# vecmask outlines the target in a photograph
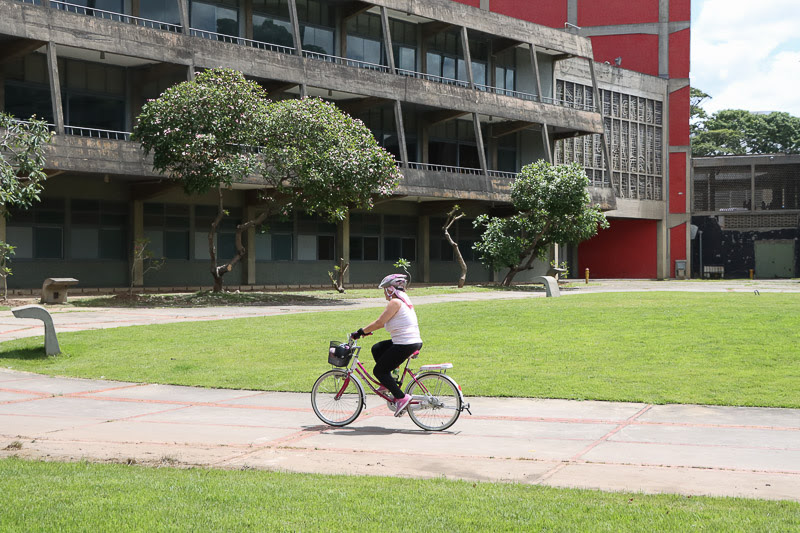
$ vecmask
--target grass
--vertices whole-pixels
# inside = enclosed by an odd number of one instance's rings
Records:
[[[800,504],[794,502],[663,495],[648,495],[551,488],[531,485],[453,481],[295,474],[247,470],[233,471],[198,469],[153,468],[139,466],[33,462],[13,458],[0,461],[0,531],[41,531],[357,531],[380,530],[415,531],[608,531],[679,532],[690,531],[788,531],[800,529]]]
[[[450,361],[455,364],[452,374],[468,396],[512,396],[668,403],[689,403],[746,406],[799,407],[800,361],[800,295],[787,294],[645,292],[593,294],[557,298],[444,303],[417,306],[425,345],[418,364]],[[379,309],[368,309],[196,323],[179,323],[59,334],[63,355],[45,357],[41,338],[24,339],[0,344],[0,366],[46,374],[142,382],[266,390],[309,391],[316,377],[329,367],[326,362],[328,344],[376,318]],[[382,332],[366,339],[366,346],[387,336]],[[367,348],[361,360],[372,361]]]

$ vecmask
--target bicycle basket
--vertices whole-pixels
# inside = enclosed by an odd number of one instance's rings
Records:
[[[349,363],[352,357],[352,351],[351,346],[345,343],[340,343],[337,341],[331,341],[328,356],[328,363],[337,367],[346,367]]]

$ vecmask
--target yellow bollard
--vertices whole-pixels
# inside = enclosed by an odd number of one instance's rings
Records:
[[[585,270],[585,284],[588,284],[589,280],[590,272],[588,266]]]
[[[749,276],[752,281],[754,278],[754,269],[749,269]]]

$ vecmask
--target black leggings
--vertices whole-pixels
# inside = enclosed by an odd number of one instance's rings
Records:
[[[400,366],[409,356],[422,347],[422,343],[418,343],[407,345],[399,345],[393,344],[391,340],[385,340],[374,344],[371,349],[374,358],[376,362],[373,372],[373,374],[393,395],[397,399],[403,398],[404,394],[391,375],[391,371]]]

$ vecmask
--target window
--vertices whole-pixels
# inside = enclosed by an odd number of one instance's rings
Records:
[[[398,68],[410,71],[417,71],[416,63],[417,49],[416,26],[412,23],[398,20],[390,19],[390,27],[395,65]]]
[[[350,259],[358,261],[378,261],[380,257],[379,252],[379,246],[381,226],[381,219],[380,215],[355,213],[350,215]]]
[[[195,1],[191,2],[191,27],[197,29],[224,35],[235,36],[239,36],[239,27],[238,4],[238,0],[227,0],[225,1],[216,3],[200,2]]]
[[[267,15],[254,14],[253,19],[253,32],[254,40],[278,45],[288,47],[294,47],[291,25],[288,20],[284,20]]]
[[[85,200],[73,199],[71,203],[70,256],[75,259],[104,259],[119,260],[127,258],[127,230],[128,212],[127,205],[122,202],[111,202],[95,200]]]
[[[414,238],[384,237],[384,260],[387,261],[395,262],[399,259],[402,258],[412,261],[416,260],[416,242]]]
[[[300,214],[298,217],[298,260],[335,260],[335,243],[336,225],[318,217],[305,214]]]
[[[63,241],[63,236],[65,217],[65,203],[63,199],[45,199],[27,210],[12,209],[7,230],[7,239],[9,243],[17,247],[14,259],[60,259],[64,258]]]
[[[143,207],[145,237],[150,240],[150,248],[155,257],[163,257],[176,260],[189,260],[189,242],[190,206],[178,204],[145,203]]]
[[[139,16],[146,19],[174,24],[181,24],[178,6],[178,2],[165,2],[162,0],[139,0]]]
[[[350,236],[350,260],[376,261],[379,259],[379,237]]]
[[[300,22],[300,30],[303,50],[330,55],[335,55],[333,12],[328,5],[315,0],[299,0],[297,4],[298,18]]]
[[[291,220],[283,220],[273,217],[266,222],[261,228],[262,232],[256,234],[255,251],[257,261],[291,261],[293,258],[293,229],[294,225]]]

